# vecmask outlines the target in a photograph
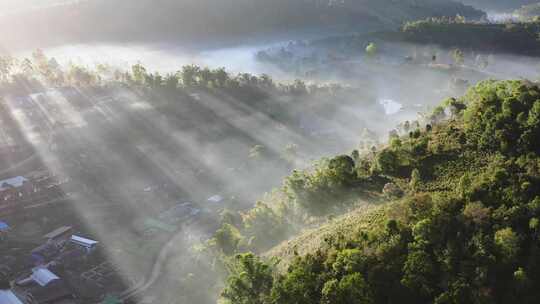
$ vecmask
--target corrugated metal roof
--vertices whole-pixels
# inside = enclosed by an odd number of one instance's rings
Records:
[[[53,239],[59,236],[64,234],[72,229],[72,227],[70,226],[63,226],[58,228],[53,231],[48,233],[49,234],[44,235],[44,238],[49,239]]]
[[[94,240],[89,239],[74,235],[71,236],[71,241],[81,245],[90,247],[96,245],[98,242]]]
[[[17,177],[10,178],[2,180],[0,180],[0,191],[3,191],[9,188],[9,186],[11,186],[17,188],[22,186],[25,181],[27,181],[27,179],[21,176],[17,176]],[[4,186],[6,185],[7,187]]]
[[[33,280],[41,286],[45,286],[51,282],[52,281],[60,279],[59,277],[47,269],[46,268],[38,267],[40,268],[36,268],[32,269],[33,273],[31,276]]]
[[[0,231],[5,231],[10,229],[9,225],[6,222],[0,221]]]
[[[3,304],[23,304],[11,290],[0,290],[0,303]]]

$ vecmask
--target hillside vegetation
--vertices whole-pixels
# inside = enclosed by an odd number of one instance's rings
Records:
[[[405,41],[424,44],[435,44],[444,47],[457,47],[469,50],[495,52],[502,52],[522,55],[537,56],[540,49],[540,44],[538,37],[540,30],[540,23],[535,21],[514,23],[490,23],[468,22],[461,18],[428,18],[428,19],[411,22],[406,23],[402,28],[402,37]]]
[[[535,3],[527,5],[525,5],[518,9],[514,11],[514,15],[518,16],[520,19],[525,20],[538,20],[538,19],[540,15],[540,1],[539,3]]]
[[[294,173],[286,182],[288,197],[283,204],[300,208],[321,217],[343,200],[338,199],[354,193],[371,193],[373,197],[385,197],[389,203],[364,208],[336,219],[270,251],[270,255],[280,258],[267,260],[250,253],[235,255],[230,267],[230,275],[222,297],[231,303],[505,303],[513,301],[521,303],[535,303],[540,295],[537,285],[540,279],[540,126],[540,88],[538,84],[522,81],[485,81],[472,88],[462,98],[446,100],[429,118],[430,122],[420,129],[411,129],[408,134],[391,138],[390,145],[363,157],[342,155],[334,159],[333,164],[313,173]],[[314,186],[315,176],[325,176],[325,190]],[[288,226],[286,221],[278,224]],[[378,188],[379,194],[373,193]]]
[[[463,0],[462,2],[468,5],[472,5],[473,6],[484,10],[497,11],[503,11],[520,7],[520,6],[530,4],[535,2],[538,0]]]

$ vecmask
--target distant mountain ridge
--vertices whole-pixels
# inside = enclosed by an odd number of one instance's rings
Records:
[[[454,1],[433,0],[403,1],[396,2],[391,0],[359,0],[355,1],[299,0],[254,1],[242,0],[203,0],[199,1],[183,0],[95,0],[74,3],[70,5],[54,6],[36,10],[24,11],[18,14],[0,17],[0,29],[7,29],[2,33],[0,43],[4,46],[31,47],[79,42],[112,41],[130,42],[145,41],[170,42],[211,41],[241,42],[254,37],[270,37],[274,35],[310,32],[321,35],[357,31],[366,31],[385,26],[398,27],[403,21],[431,16],[454,16],[458,14],[471,18],[479,18],[485,14],[478,10]]]
[[[524,5],[540,2],[537,0],[461,0],[464,4],[471,5],[482,10],[495,11],[503,11],[505,10],[510,11],[518,8]]]

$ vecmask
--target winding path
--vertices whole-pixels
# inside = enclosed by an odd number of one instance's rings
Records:
[[[176,243],[182,240],[184,233],[183,229],[182,229],[169,239],[169,240],[162,248],[154,263],[151,273],[147,280],[143,284],[138,284],[134,287],[128,290],[123,292],[119,297],[120,300],[124,301],[129,299],[140,294],[153,285],[161,275],[164,267],[166,263],[171,251]]]

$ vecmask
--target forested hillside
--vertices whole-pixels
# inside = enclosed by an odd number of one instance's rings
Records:
[[[485,10],[491,10],[500,11],[519,8],[520,6],[529,4],[537,2],[534,0],[462,0],[463,3]]]
[[[236,247],[225,247],[225,230],[235,231],[236,245],[242,244],[241,235],[249,232],[250,239],[277,243],[276,229],[293,225],[291,210],[300,210],[312,220],[346,209],[351,200],[371,205],[340,218],[329,217],[326,225],[275,248],[267,255],[275,259],[261,259],[250,253],[237,255],[231,259],[229,280],[221,296],[231,303],[506,303],[514,301],[521,303],[536,303],[540,295],[536,283],[540,278],[540,186],[540,85],[525,81],[485,81],[470,89],[466,95],[458,99],[448,99],[418,128],[410,126],[391,138],[389,145],[362,156],[356,153],[335,157],[315,170],[295,173],[287,179],[277,204],[260,204],[243,216],[243,226],[231,219],[216,237],[218,247],[227,255],[243,251]]]
[[[272,40],[272,36],[281,37],[296,34],[300,36],[309,35],[320,36],[352,31],[365,31],[390,25],[399,26],[403,21],[434,16],[454,16],[458,14],[471,18],[480,18],[484,13],[455,1],[430,0],[416,1],[330,1],[311,0],[307,1],[293,0],[266,1],[230,0],[225,1],[207,0],[202,1],[146,0],[95,0],[91,1],[75,2],[71,5],[56,6],[14,14],[0,18],[0,28],[9,28],[3,38],[3,45],[11,47],[25,45],[40,47],[59,44],[65,41],[76,42],[141,42],[195,43],[204,45],[222,43],[246,42],[254,38],[255,34],[265,34],[267,40]]]
[[[529,5],[525,5],[518,9],[514,11],[514,14],[523,20],[538,20],[538,19],[540,15],[540,2],[536,3],[530,4]]]
[[[540,44],[538,37],[540,30],[540,23],[535,21],[519,23],[486,23],[468,22],[459,18],[428,18],[428,19],[411,22],[406,23],[402,28],[403,38],[407,41],[415,43],[428,44],[435,44],[444,47],[456,47],[480,51],[499,52],[522,55],[537,56],[540,54]]]

